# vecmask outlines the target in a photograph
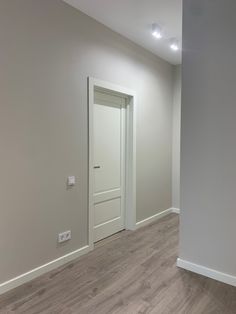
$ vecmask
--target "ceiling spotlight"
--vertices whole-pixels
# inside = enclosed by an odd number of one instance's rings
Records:
[[[177,39],[175,38],[171,38],[170,41],[170,48],[174,51],[178,51],[179,49],[179,43]]]
[[[157,23],[153,23],[152,26],[152,34],[155,38],[160,39],[162,38],[162,33],[161,28]]]

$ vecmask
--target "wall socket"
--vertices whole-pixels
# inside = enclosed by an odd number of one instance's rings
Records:
[[[62,243],[67,241],[71,239],[71,231],[69,230],[58,234],[58,243]]]

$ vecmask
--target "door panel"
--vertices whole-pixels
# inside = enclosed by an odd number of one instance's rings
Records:
[[[119,187],[118,189],[105,191],[104,192],[96,193],[94,195],[94,203],[96,204],[104,201],[104,202],[109,200],[112,199],[119,198],[121,195],[121,191]]]
[[[94,108],[94,223],[94,241],[97,241],[121,230],[124,229],[124,187],[125,169],[124,165],[125,137],[125,98],[104,93],[99,91],[95,91]]]
[[[94,153],[95,165],[99,166],[95,172],[95,193],[113,189],[119,188],[121,182],[120,177],[121,165],[120,161],[121,143],[121,109],[117,107],[95,104],[94,113]]]
[[[114,199],[106,201],[101,203],[95,204],[95,225],[98,226],[104,223],[106,223],[121,216],[121,205],[120,198],[116,198],[118,199]]]

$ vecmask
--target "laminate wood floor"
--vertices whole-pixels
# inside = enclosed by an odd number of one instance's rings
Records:
[[[170,314],[184,313],[189,314],[225,314],[236,313],[236,288],[218,282],[180,269],[176,267],[176,262],[178,247],[178,215],[170,214],[157,222],[133,232],[124,231],[104,240],[97,244],[94,251],[81,258],[15,289],[0,297],[0,314],[20,313],[35,314],[39,313],[48,314],[105,314],[109,313],[124,314],[148,313],[159,314],[163,313]]]

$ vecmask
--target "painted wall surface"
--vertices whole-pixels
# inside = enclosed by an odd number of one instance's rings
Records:
[[[0,273],[0,283],[23,273],[86,245],[88,241],[87,201],[88,195],[88,122],[87,91],[87,77],[91,76],[135,90],[138,96],[137,113],[137,221],[141,220],[171,207],[172,76],[172,66],[59,0],[0,0],[0,7],[0,104],[0,206],[1,210],[0,229],[0,250],[1,254]],[[72,240],[65,245],[57,246],[57,233],[72,229]],[[66,180],[69,175],[76,175],[77,185],[72,189],[67,189]]]
[[[183,74],[181,144],[181,213],[180,236],[180,258],[231,275],[236,275],[236,259],[235,244],[236,230],[235,226],[236,218],[235,198],[236,176],[236,106],[235,69],[236,42],[233,40],[236,24],[235,14],[236,10],[236,2],[232,0],[223,1],[219,0],[184,0],[183,41],[183,63],[182,68]]]
[[[173,134],[172,155],[172,207],[180,210],[180,140],[181,118],[181,65],[174,67],[174,81],[173,104]]]

